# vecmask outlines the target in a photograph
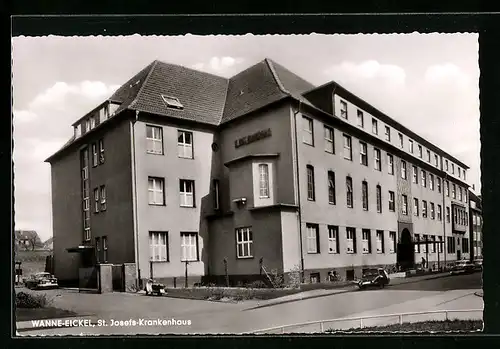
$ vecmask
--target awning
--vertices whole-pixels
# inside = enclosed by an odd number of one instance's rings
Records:
[[[66,250],[71,253],[77,252],[82,252],[92,250],[94,249],[94,246],[88,245],[79,245],[79,246],[68,248]]]

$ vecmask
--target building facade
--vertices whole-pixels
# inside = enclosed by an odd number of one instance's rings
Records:
[[[483,259],[483,254],[482,249],[483,245],[482,222],[482,207],[481,198],[474,193],[473,191],[469,191],[469,207],[470,213],[469,220],[470,242],[471,260],[478,259]]]
[[[307,282],[326,281],[333,274],[350,280],[368,267],[394,265],[410,269],[424,257],[430,267],[469,257],[469,243],[464,244],[469,228],[467,166],[334,82],[316,87],[268,58],[228,79],[170,64],[155,61],[128,81],[109,99],[73,124],[75,135],[62,149],[48,159],[52,167],[52,187],[55,273],[59,279],[76,280],[80,266],[98,263],[134,263],[139,279],[154,277],[168,284],[184,282],[186,274],[190,284],[207,280],[218,282],[228,276],[232,284],[248,282],[261,277],[264,269],[286,273],[301,270]]]

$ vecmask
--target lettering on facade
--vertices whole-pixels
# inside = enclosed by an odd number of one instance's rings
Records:
[[[235,140],[235,148],[238,148],[245,145],[264,139],[264,138],[271,137],[272,133],[270,128],[267,128],[269,129],[259,131],[250,135]]]

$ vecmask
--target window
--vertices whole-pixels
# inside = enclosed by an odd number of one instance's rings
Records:
[[[372,133],[376,135],[378,135],[378,123],[376,119],[372,118]]]
[[[431,202],[430,204],[431,212],[431,219],[433,219],[434,221],[435,217],[435,204]]]
[[[374,167],[376,170],[381,171],[381,153],[380,149],[374,148]]]
[[[412,165],[412,173],[413,183],[418,184],[418,171],[416,166],[414,165]]]
[[[393,212],[395,211],[395,193],[393,191],[389,191],[389,210]]]
[[[97,145],[98,144],[94,143],[92,145],[92,166],[95,167],[98,165],[98,154]]]
[[[107,207],[106,202],[106,188],[103,184],[100,188],[101,211],[105,211]]]
[[[437,178],[437,188],[439,193],[441,193],[441,180],[438,176]]]
[[[168,232],[149,232],[150,261],[159,262],[169,262],[168,247]]]
[[[450,194],[449,185],[449,181],[447,181],[445,182],[446,186],[446,194],[449,198]]]
[[[364,142],[360,141],[360,162],[361,164],[366,166],[368,165],[367,150],[367,144]]]
[[[307,117],[303,116],[302,121],[303,119],[303,142],[306,144],[310,145],[314,145],[313,128],[313,120]]]
[[[396,249],[396,232],[390,231],[392,232],[389,232],[389,252],[391,253],[395,253]]]
[[[467,238],[462,238],[462,247],[463,253],[469,253],[469,239]]]
[[[452,174],[456,173],[455,172],[455,168],[453,162],[451,166],[452,170]]]
[[[346,230],[346,244],[347,252],[348,254],[352,254],[356,253],[356,232],[355,228],[347,227]]]
[[[446,171],[449,171],[449,164],[448,160],[445,160],[445,167]]]
[[[423,200],[422,201],[422,217],[427,218],[428,216],[427,205],[427,201]]]
[[[87,119],[85,121],[85,133],[89,132],[90,130],[90,121],[91,120]]]
[[[163,94],[161,95],[162,99],[169,108],[182,109],[184,108],[178,98],[170,96],[164,95]]]
[[[237,228],[236,231],[237,254],[237,258],[253,258],[253,238],[252,229],[249,227],[245,227],[243,228]]]
[[[387,154],[388,166],[388,173],[392,175],[394,174],[394,160],[393,155],[389,154]]]
[[[338,230],[338,226],[328,226],[328,243],[329,253],[339,253],[339,247]]]
[[[414,252],[416,253],[420,253],[420,244],[417,244],[420,242],[420,238],[419,234],[415,234],[414,237],[415,242],[416,242],[414,246]]]
[[[429,162],[430,164],[431,158],[431,154],[430,150],[427,150],[427,162]]]
[[[468,196],[467,191],[468,190],[464,189],[464,202],[465,202],[469,201],[466,199],[468,199],[467,194]]]
[[[413,140],[409,140],[409,152],[413,154],[414,150],[414,145]]]
[[[183,207],[195,207],[194,200],[194,181],[192,180],[188,180],[180,179],[179,184],[180,182],[180,206]]]
[[[269,169],[268,164],[259,164],[259,194],[260,198],[269,198]]]
[[[78,125],[74,127],[74,132],[75,138],[77,138],[81,136],[82,132],[82,128],[81,124],[78,124]]]
[[[382,186],[378,185],[376,187],[376,199],[377,211],[378,213],[382,213],[382,200],[381,187]]]
[[[324,126],[325,149],[325,151],[333,154],[335,152],[334,147],[334,130],[331,128],[327,126]]]
[[[103,235],[102,240],[103,256],[103,260],[102,260],[105,264],[108,260],[108,248],[107,237]]]
[[[100,263],[101,255],[101,245],[100,238],[98,237],[96,237],[95,240],[96,259],[97,263]]]
[[[459,198],[458,198],[461,202],[463,198],[462,190],[462,187],[459,187]]]
[[[357,113],[357,123],[359,127],[364,128],[364,116],[362,111],[360,110],[358,110]]]
[[[350,136],[344,134],[343,136],[344,142],[344,158],[352,161],[352,140]]]
[[[435,154],[434,157],[435,166],[438,167],[438,161],[439,163],[438,159],[438,155]]]
[[[99,190],[100,189],[96,188],[94,190],[94,197],[95,205],[94,212],[97,213],[99,212]]]
[[[423,253],[427,253],[427,244],[423,244],[422,247],[422,251]],[[423,235],[422,237],[422,241],[426,242],[428,240],[428,236],[427,235]]]
[[[353,208],[353,197],[352,178],[350,177],[346,177],[346,195],[347,207],[352,208]]]
[[[384,238],[384,232],[380,230],[378,230],[376,234],[377,242],[376,241],[377,245],[376,247],[377,249],[377,253],[385,253]]]
[[[414,216],[419,216],[419,202],[417,198],[414,198]]]
[[[438,238],[439,243],[438,245],[438,249],[439,253],[443,253],[443,238],[444,237],[440,236]]]
[[[181,232],[181,261],[185,262],[190,261],[196,261],[199,259],[198,252],[198,234],[193,232]]]
[[[340,101],[340,113],[342,118],[348,119],[347,103],[344,101]]]
[[[454,184],[452,184],[452,195],[453,199],[456,199],[456,185]]]
[[[421,171],[421,185],[424,187],[426,187],[427,183],[427,175],[426,171],[422,170]]]
[[[418,153],[420,158],[424,157],[423,156],[423,149],[421,145],[418,145]]]
[[[446,207],[446,220],[449,224],[450,222],[450,207]]]
[[[102,123],[107,120],[109,116],[109,113],[108,104],[100,109],[98,115],[99,113],[99,122]]]
[[[406,162],[402,160],[401,163],[401,178],[403,179],[407,179],[407,171]]]
[[[447,253],[452,254],[450,253],[455,253],[456,251],[455,241],[454,237],[447,237]]]
[[[193,136],[192,132],[182,131],[178,131],[178,157],[192,159],[193,157]]]
[[[459,178],[461,178],[461,171],[460,167],[457,167],[458,177]]]
[[[96,124],[96,120],[94,116],[90,116],[90,129],[91,129],[95,128]]]
[[[407,197],[406,195],[402,195],[402,213],[403,215],[407,215],[408,213],[408,202]]]
[[[163,134],[162,129],[163,128],[154,126],[146,125],[146,131],[147,149],[147,153],[154,154],[163,154]]]
[[[391,141],[391,137],[390,128],[389,126],[385,126],[385,137],[386,141],[390,141],[389,142]]]
[[[314,224],[306,224],[307,236],[307,252],[311,254],[314,254],[319,253],[319,229],[318,225]]]
[[[438,220],[440,220],[441,222],[442,218],[442,207],[439,203],[437,206],[437,214]]]
[[[100,140],[99,141],[99,164],[103,164],[105,159],[104,156],[104,144],[102,139]]]
[[[363,209],[366,211],[368,211],[368,185],[366,181],[363,181],[362,184],[362,201]]]
[[[315,199],[315,192],[314,173],[314,167],[310,165],[306,165],[307,173],[307,189],[308,197],[307,195],[308,200],[314,201]]]
[[[400,148],[404,148],[404,139],[402,134],[400,133],[398,134],[399,138]]]
[[[429,174],[429,184],[430,190],[434,190],[434,178],[433,174]]]
[[[219,181],[218,179],[214,179],[213,182],[213,186],[214,204],[214,209],[217,210],[220,208],[220,202],[219,185]]]
[[[362,232],[362,253],[367,254],[371,253],[371,231],[368,229],[363,229]]]
[[[328,171],[328,196],[329,204],[331,204],[335,205],[336,203],[335,184],[335,173],[332,171]]]
[[[436,251],[436,245],[435,240],[436,242],[436,238],[435,236],[431,236],[431,239],[430,240],[432,241],[431,248],[431,253],[435,253]]]
[[[164,186],[164,178],[150,177],[148,179],[148,187],[149,205],[164,205],[165,203]]]
[[[466,180],[466,172],[464,168],[463,173],[463,179]]]

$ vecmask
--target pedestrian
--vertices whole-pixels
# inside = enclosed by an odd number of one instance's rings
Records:
[[[422,266],[422,268],[425,269],[426,265],[426,261],[424,257],[423,256],[421,260]]]

